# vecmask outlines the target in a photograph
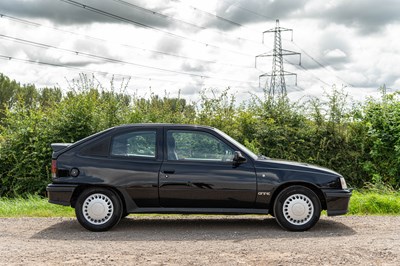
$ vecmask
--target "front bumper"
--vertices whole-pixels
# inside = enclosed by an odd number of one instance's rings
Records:
[[[48,198],[50,203],[62,205],[66,206],[70,206],[71,204],[71,200],[73,193],[77,186],[78,185],[60,184],[53,184],[53,183],[48,185],[46,189]]]
[[[350,198],[352,194],[352,189],[340,190],[334,190],[328,189],[330,190],[323,190],[323,192],[325,196],[327,207],[327,212],[328,216],[333,216],[346,214],[348,211],[348,209]]]

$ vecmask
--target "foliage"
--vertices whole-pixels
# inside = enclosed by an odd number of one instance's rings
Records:
[[[369,156],[364,162],[364,168],[368,175],[372,176],[372,182],[379,184],[388,184],[399,188],[400,180],[400,101],[398,93],[390,94],[386,94],[385,88],[382,88],[382,97],[380,100],[370,99],[366,102],[364,110],[365,114],[363,119],[367,129],[367,138],[366,147],[369,152]]]
[[[400,192],[394,193],[368,192],[360,192],[354,191],[352,196],[350,200],[349,210],[348,214],[353,215],[400,215]]]
[[[63,206],[52,204],[48,204],[48,200],[36,195],[30,195],[26,197],[6,198],[0,198],[0,217],[74,217],[75,215],[74,209],[70,207]]]
[[[81,75],[79,79],[72,81],[66,91],[59,88],[48,88],[36,89],[34,85],[22,85],[0,74],[0,196],[17,196],[32,193],[44,194],[45,185],[50,182],[50,165],[51,151],[50,144],[54,142],[73,142],[99,131],[116,125],[128,123],[179,123],[209,125],[220,129],[244,144],[255,152],[269,157],[300,161],[319,165],[334,169],[345,176],[350,186],[361,188],[366,186],[383,189],[389,187],[399,190],[400,184],[400,101],[398,93],[388,94],[382,89],[382,99],[369,99],[363,103],[352,104],[343,90],[334,87],[321,98],[310,98],[296,102],[291,102],[285,97],[274,99],[267,96],[261,98],[255,97],[239,105],[229,88],[220,92],[215,89],[206,89],[201,92],[199,102],[194,103],[180,97],[170,97],[166,92],[163,97],[152,93],[146,98],[126,94],[127,79],[118,86],[112,79],[106,88],[93,77]]]

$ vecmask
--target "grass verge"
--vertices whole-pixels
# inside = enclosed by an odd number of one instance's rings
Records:
[[[351,215],[400,215],[400,192],[387,193],[373,192],[362,192],[354,191],[350,201],[349,211],[348,214]]]
[[[0,217],[74,217],[75,213],[73,208],[48,203],[46,199],[39,196],[29,196],[25,198],[15,198],[11,199],[7,198],[0,198]],[[364,191],[362,192],[354,191],[350,201],[349,211],[348,215],[400,215],[400,192],[394,193],[387,193],[385,194],[377,192],[368,192]]]
[[[0,217],[74,217],[75,213],[73,208],[48,203],[47,199],[45,199],[39,196],[34,196],[33,195],[23,198],[0,198]]]

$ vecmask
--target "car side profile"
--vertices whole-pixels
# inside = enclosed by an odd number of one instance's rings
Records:
[[[346,187],[345,179],[339,174],[331,170],[307,164],[273,159],[256,155],[238,142],[218,129],[204,126],[172,124],[132,124],[114,127],[95,134],[72,144],[60,143],[52,143],[52,183],[47,186],[49,202],[74,207],[80,225],[91,231],[106,231],[116,225],[121,218],[131,213],[191,213],[214,214],[269,214],[275,217],[278,224],[286,230],[303,231],[311,228],[319,221],[321,210],[327,210],[327,216],[341,215],[347,213],[351,190]]]

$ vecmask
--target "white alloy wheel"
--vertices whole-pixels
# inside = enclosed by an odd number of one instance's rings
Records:
[[[89,195],[84,201],[82,208],[82,213],[85,219],[90,223],[94,225],[101,225],[107,223],[111,218],[113,214],[114,210],[114,206],[111,199],[107,195],[99,193]]]
[[[312,219],[314,211],[313,202],[306,196],[302,194],[293,194],[286,199],[283,204],[283,215],[288,222],[294,225],[303,225],[307,223]]]

